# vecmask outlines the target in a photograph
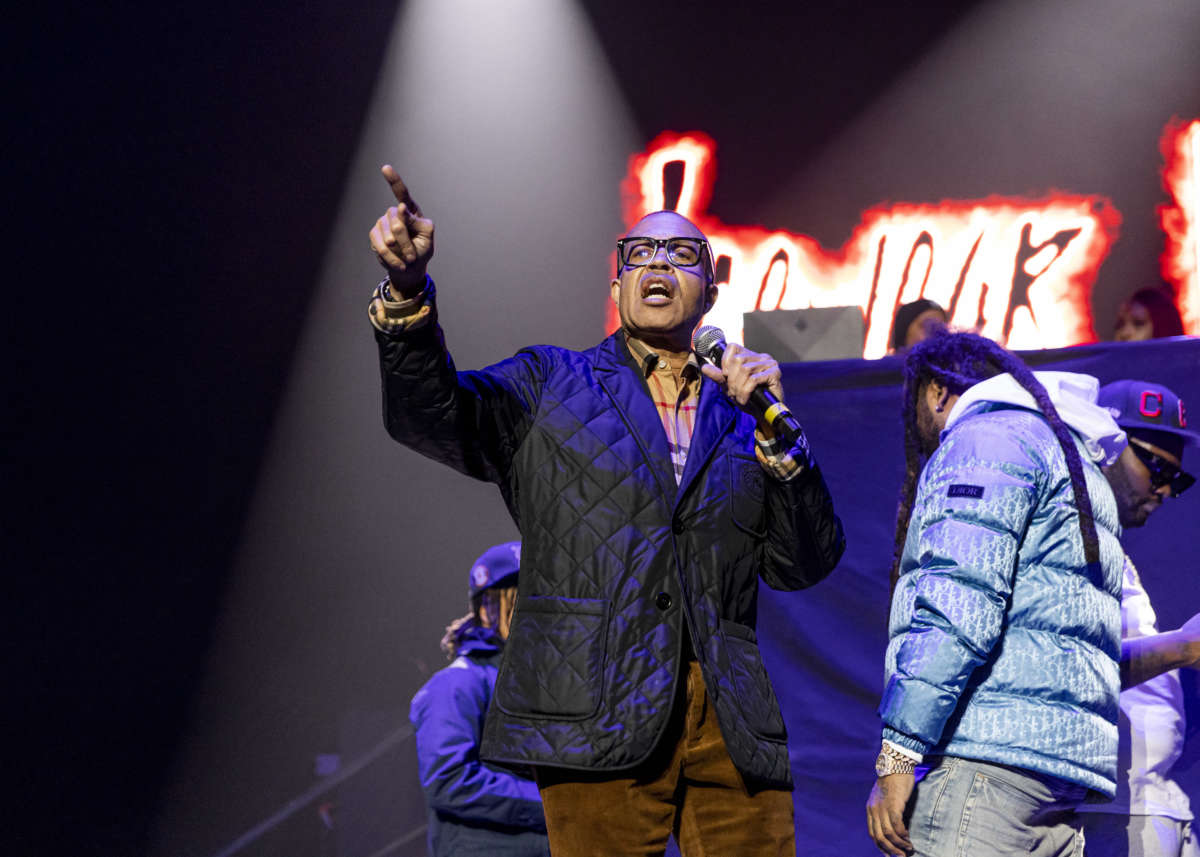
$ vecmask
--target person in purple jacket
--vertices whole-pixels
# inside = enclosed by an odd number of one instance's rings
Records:
[[[433,675],[413,698],[409,717],[415,728],[420,779],[429,815],[428,847],[431,857],[483,855],[502,857],[550,857],[542,807],[536,783],[520,774],[484,763],[479,756],[480,737],[493,692],[502,648],[507,637],[515,601],[521,543],[511,542],[490,547],[473,563],[469,577],[470,613],[450,624],[441,645],[453,662]]]

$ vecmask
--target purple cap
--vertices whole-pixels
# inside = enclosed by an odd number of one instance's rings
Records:
[[[1167,433],[1178,437],[1184,446],[1200,446],[1200,433],[1189,426],[1185,405],[1175,393],[1163,385],[1139,380],[1121,380],[1103,386],[1099,391],[1097,403],[1108,411],[1121,428],[1132,431],[1147,430]]]
[[[472,565],[469,575],[469,595],[473,597],[480,592],[498,585],[517,575],[519,569],[521,544],[518,540],[494,546],[486,550]]]

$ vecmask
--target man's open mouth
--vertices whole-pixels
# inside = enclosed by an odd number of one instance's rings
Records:
[[[673,295],[673,290],[670,281],[663,277],[652,276],[644,279],[641,283],[641,296],[643,300],[662,301],[671,299]]]

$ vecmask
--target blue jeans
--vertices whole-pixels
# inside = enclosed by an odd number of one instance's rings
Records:
[[[1020,769],[950,756],[933,758],[931,766],[917,785],[908,810],[907,825],[915,850],[914,857],[999,857],[1017,854],[1039,857],[1081,857],[1083,850],[1082,822],[1074,808],[1086,797],[1086,787]]]

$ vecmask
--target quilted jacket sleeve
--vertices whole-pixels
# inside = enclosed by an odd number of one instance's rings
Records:
[[[543,831],[546,826],[536,783],[508,771],[488,766],[479,759],[479,744],[489,696],[486,679],[473,669],[451,667],[438,672],[415,696],[410,711],[410,718],[415,727],[420,781],[428,805],[437,812],[472,822]]]
[[[410,332],[391,334],[376,330],[382,374],[384,418],[387,431],[396,440],[429,457],[449,465],[471,477],[500,483],[505,477],[514,452],[526,432],[540,393],[545,357],[536,349],[527,349],[508,360],[476,372],[457,372],[446,347],[434,306],[431,321]],[[431,284],[428,301],[433,301]]]
[[[759,566],[762,579],[774,589],[788,591],[808,587],[825,578],[834,568],[845,550],[845,538],[841,522],[834,512],[832,498],[818,467],[814,465],[786,483],[768,476],[765,489],[767,533],[760,546]]]
[[[944,441],[925,467],[910,521],[899,582],[893,599],[888,657],[888,677],[880,707],[885,738],[922,754],[937,744],[974,671],[988,661],[1002,633],[1017,566],[1021,540],[1037,503],[1044,468],[1027,440],[1009,430],[1009,424],[984,417],[964,421]]]

